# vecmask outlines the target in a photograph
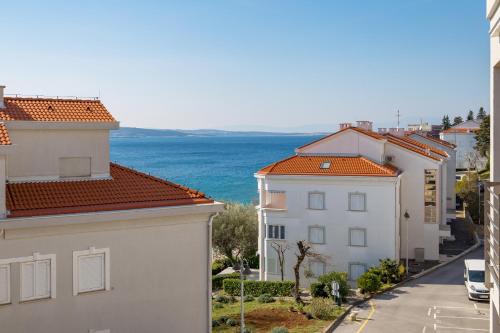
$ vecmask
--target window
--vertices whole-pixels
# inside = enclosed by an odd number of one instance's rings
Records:
[[[6,304],[10,303],[10,264],[1,264],[0,267],[0,305],[2,304]]]
[[[267,238],[270,239],[285,239],[285,226],[275,225],[268,225],[268,229]]]
[[[349,210],[352,211],[365,211],[366,209],[366,194],[357,192],[353,193],[349,193]]]
[[[270,190],[265,192],[265,203],[264,207],[266,208],[279,209],[286,209],[286,195],[284,191],[278,191]]]
[[[329,169],[331,165],[331,162],[329,161],[325,161],[321,163],[320,168],[321,169]]]
[[[436,169],[426,169],[425,172],[424,195],[424,200],[425,204],[424,208],[425,214],[424,223],[437,223],[437,214],[436,203],[437,199],[436,190]]]
[[[109,249],[96,249],[91,247],[89,250],[73,252],[73,294],[76,295],[87,292],[105,290],[110,290],[110,253]]]
[[[321,226],[311,226],[310,225],[308,235],[309,233],[309,242],[315,244],[325,244],[325,227]]]
[[[366,264],[360,263],[349,263],[349,280],[352,281],[357,281],[357,280],[367,269],[367,268]]]
[[[308,195],[308,205],[309,209],[321,210],[325,209],[325,194],[321,192],[310,192]]]
[[[366,229],[360,228],[350,228],[349,231],[349,246],[356,246],[365,247],[366,245]]]
[[[318,277],[325,274],[326,272],[326,265],[324,262],[318,261],[310,261],[309,264],[310,271],[311,271],[314,277]]]
[[[46,255],[42,256],[36,253],[35,252],[34,256],[29,258],[29,261],[20,261],[20,301],[28,301],[47,298],[55,298],[55,294],[56,290],[55,285],[56,276],[55,271],[55,255]]]
[[[60,177],[64,178],[71,177],[91,177],[91,157],[64,157],[59,159],[59,171]]]
[[[267,270],[266,270],[268,274],[276,274],[278,273],[277,260],[274,258],[269,258],[268,256],[267,261]]]

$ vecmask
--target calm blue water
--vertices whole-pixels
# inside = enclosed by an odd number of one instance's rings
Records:
[[[116,162],[150,174],[203,191],[210,196],[219,200],[234,201],[249,203],[257,198],[257,185],[253,174],[266,165],[293,154],[295,148],[318,138],[318,136],[283,136],[249,137],[181,137],[111,138],[111,160]]]

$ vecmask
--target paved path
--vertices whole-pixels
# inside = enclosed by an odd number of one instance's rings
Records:
[[[485,302],[476,302],[468,300],[463,280],[464,258],[471,259],[483,258],[483,248],[481,247],[466,256],[427,275],[404,285],[388,293],[378,296],[356,308],[355,311],[359,311],[358,321],[352,322],[347,319],[334,331],[338,333],[359,333],[363,332],[372,333],[405,332],[426,333],[437,332],[441,333],[462,332],[488,332],[489,322],[489,304]]]

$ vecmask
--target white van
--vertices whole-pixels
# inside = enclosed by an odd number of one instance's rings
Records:
[[[464,274],[464,281],[467,291],[469,299],[476,300],[489,300],[489,290],[485,286],[485,260],[475,259],[469,259],[464,261],[465,265]]]

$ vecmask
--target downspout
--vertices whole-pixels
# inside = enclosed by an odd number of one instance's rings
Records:
[[[208,295],[207,300],[207,305],[208,331],[210,333],[212,332],[212,273],[211,269],[212,257],[212,225],[214,217],[220,213],[213,213],[209,216],[207,233],[208,237],[207,242],[208,247],[207,270],[207,291]]]
[[[400,238],[401,228],[401,194],[400,187],[401,177],[401,173],[397,178],[395,184],[395,210],[394,212],[395,216],[395,221],[399,227],[398,228],[397,233],[395,233],[395,256],[398,261],[399,261],[400,257],[401,237]],[[399,209],[399,213],[398,215],[398,211]]]

